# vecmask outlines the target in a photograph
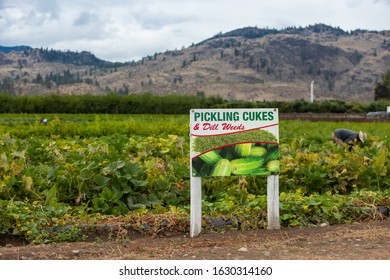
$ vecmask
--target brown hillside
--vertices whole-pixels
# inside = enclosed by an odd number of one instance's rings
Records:
[[[83,59],[81,63],[72,58],[71,63],[60,61],[50,61],[37,49],[22,52],[0,53],[0,79],[12,79],[14,94],[21,95],[54,93],[65,94],[103,94],[109,92],[118,92],[122,94],[143,93],[168,94],[172,93],[185,94],[203,93],[207,95],[219,95],[230,100],[290,100],[303,99],[310,100],[310,82],[314,81],[314,95],[316,100],[337,99],[356,101],[373,101],[375,83],[379,81],[382,75],[390,66],[390,31],[359,31],[347,32],[324,25],[316,25],[299,29],[293,28],[280,31],[251,28],[245,28],[219,35],[187,48],[148,56],[137,62],[118,65],[108,64],[96,64],[94,56],[85,52],[77,55]],[[37,84],[37,75],[41,75],[43,81],[48,75],[71,76],[75,79],[69,83],[58,83],[54,80]]]

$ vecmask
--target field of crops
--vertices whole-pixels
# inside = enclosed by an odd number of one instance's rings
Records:
[[[8,114],[0,116],[0,234],[11,234],[20,236],[30,242],[72,241],[82,238],[78,225],[95,222],[108,216],[123,217],[131,228],[142,230],[149,220],[160,218],[163,222],[157,226],[174,230],[172,225],[189,225],[190,182],[189,173],[189,115],[42,115]],[[349,123],[280,121],[280,216],[282,226],[311,226],[323,223],[333,224],[380,217],[377,206],[390,206],[390,158],[388,152],[390,148],[390,123]],[[212,177],[203,179],[203,212],[205,219],[219,218],[233,228],[242,229],[265,228],[267,220],[266,178],[253,176],[236,176],[219,178]],[[335,145],[331,138],[332,131],[340,127],[366,131],[369,137],[367,141],[350,152]],[[40,123],[41,118],[47,118],[47,123]]]

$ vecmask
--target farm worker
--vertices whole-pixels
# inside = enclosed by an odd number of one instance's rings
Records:
[[[343,143],[345,143],[349,145],[349,151],[351,151],[353,146],[356,142],[360,142],[364,143],[367,138],[367,134],[362,132],[363,131],[356,132],[351,130],[343,129],[335,129],[337,130],[333,131],[332,136],[335,142],[341,147],[343,147]]]

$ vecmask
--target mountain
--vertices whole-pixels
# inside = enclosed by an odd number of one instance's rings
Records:
[[[314,80],[314,96],[316,100],[337,99],[353,101],[371,101],[374,97],[374,88],[376,83],[390,66],[390,31],[378,31],[356,30],[348,32],[336,27],[320,24],[304,27],[291,27],[282,30],[252,27],[246,27],[219,34],[180,50],[172,50],[147,56],[137,62],[125,63],[114,63],[101,60],[88,52],[65,52],[43,49],[28,49],[5,51],[0,47],[0,91],[5,89],[19,95],[46,94],[50,93],[67,94],[104,94],[108,92],[116,92],[120,94],[143,93],[168,94],[191,94],[218,95],[228,100],[283,100],[310,99],[310,84]]]

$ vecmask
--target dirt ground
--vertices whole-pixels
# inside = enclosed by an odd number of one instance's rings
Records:
[[[61,243],[41,245],[27,245],[7,243],[7,240],[1,240],[0,255],[0,260],[59,260],[63,259],[82,260],[154,260],[169,260],[173,259],[182,260],[205,260],[209,259],[220,260],[249,260],[253,259],[274,260],[310,260],[317,259],[324,260],[328,259],[339,260],[366,260],[375,259],[390,260],[390,218],[380,221],[310,228],[284,228],[277,230],[236,231],[222,230],[217,233],[203,233],[198,237],[190,238],[188,234],[181,234],[168,237],[158,237],[138,235],[128,235],[124,238],[115,238],[115,240],[102,240],[95,236],[94,240],[71,243]]]

